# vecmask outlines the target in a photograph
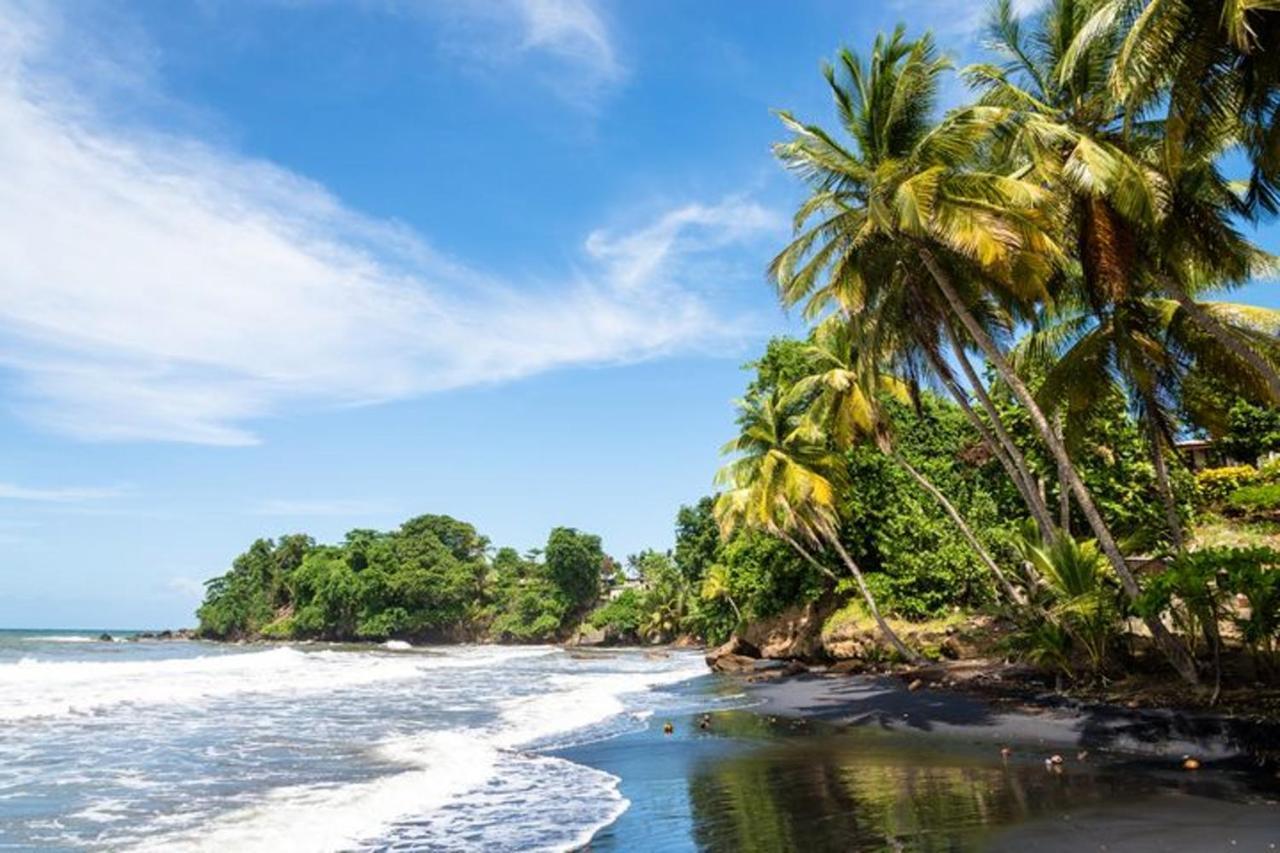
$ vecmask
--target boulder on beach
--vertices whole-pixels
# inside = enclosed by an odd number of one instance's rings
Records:
[[[755,669],[758,659],[742,655],[732,654],[719,655],[709,666],[716,672],[739,673],[750,672]]]
[[[757,647],[735,634],[731,636],[726,643],[708,652],[705,657],[706,665],[714,670],[723,671],[717,664],[723,658],[731,656],[749,659],[756,659],[760,657],[760,652]]]
[[[97,639],[101,642],[114,642],[114,638],[110,634],[106,633],[101,633]]]

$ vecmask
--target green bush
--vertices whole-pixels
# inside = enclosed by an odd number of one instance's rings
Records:
[[[1260,477],[1259,471],[1248,464],[1205,469],[1196,474],[1197,493],[1202,507],[1219,507],[1234,492],[1243,487],[1257,482]]]
[[[640,592],[635,589],[626,589],[615,598],[598,607],[590,613],[586,620],[592,627],[605,630],[617,638],[634,638],[638,635],[645,618],[645,602]]]
[[[1245,514],[1269,513],[1280,510],[1280,481],[1270,483],[1260,483],[1243,487],[1231,493],[1227,500],[1227,506],[1233,511]]]

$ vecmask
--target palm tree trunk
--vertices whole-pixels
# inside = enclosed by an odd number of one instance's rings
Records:
[[[920,255],[946,300],[976,344],[1027,411],[1037,431],[1067,478],[1072,492],[1100,546],[1116,573],[1129,600],[1134,601],[1140,596],[1140,589],[1116,543],[1065,449],[1029,390],[990,337],[973,316],[929,250],[921,247]],[[1177,642],[1157,616],[1151,616],[1144,619],[1153,639],[1182,678],[1190,684],[1197,685],[1199,680],[1194,662],[1184,646]]]
[[[731,608],[735,614],[735,616],[737,623],[741,624],[742,620],[742,615],[738,606],[732,597],[726,593],[725,597]]]
[[[1070,535],[1070,517],[1071,513],[1070,492],[1063,467],[1059,464],[1058,472],[1059,527],[1065,534]],[[1064,417],[1060,412],[1055,421],[1055,428],[1060,440],[1065,444],[1065,430]]]
[[[1003,591],[1010,601],[1018,605],[1025,605],[1025,599],[1006,577],[990,554],[977,538],[971,528],[948,498],[928,479],[917,470],[895,449],[891,455],[925,491],[927,491],[944,510],[973,550],[994,576]]]
[[[837,535],[830,535],[829,541],[853,576],[871,615],[882,633],[904,659],[914,664],[920,664],[924,662],[922,657],[907,647],[883,618],[872,594],[866,584],[862,572],[844,548]]]
[[[776,530],[777,535],[809,563],[829,578],[838,584],[841,578],[815,558],[792,537],[784,531],[780,530]]]
[[[1246,364],[1266,383],[1274,401],[1280,404],[1280,375],[1273,366],[1256,351],[1238,338],[1226,327],[1215,319],[1174,280],[1166,276],[1163,281],[1166,290],[1188,314],[1196,324],[1209,334],[1221,345]]]
[[[1149,450],[1155,471],[1157,486],[1164,506],[1166,521],[1171,543],[1176,551],[1184,550],[1185,542],[1181,518],[1171,484],[1164,449],[1164,436],[1156,423],[1148,416]]]
[[[1043,531],[1053,531],[1054,525],[1036,478],[1031,471],[1025,457],[1005,428],[999,413],[988,393],[984,383],[969,361],[966,353],[950,322],[944,322],[943,326],[954,354],[992,426],[992,430],[1018,469],[1023,488],[1033,515]]]
[[[1004,431],[998,420],[993,418],[993,428],[989,428],[972,408],[968,396],[960,386],[951,371],[931,349],[926,348],[925,352],[932,366],[968,419],[1000,462],[1042,530],[1049,531],[1053,530],[1053,523],[1046,506],[1034,484],[1024,458],[1019,450]],[[971,366],[963,356],[961,361],[967,369],[966,374],[972,384],[977,384]],[[994,411],[994,406],[990,406],[989,415]]]

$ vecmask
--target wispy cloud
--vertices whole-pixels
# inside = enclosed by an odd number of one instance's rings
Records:
[[[925,29],[932,29],[941,36],[952,38],[976,37],[987,23],[994,5],[993,0],[892,0],[892,5],[912,29],[913,34]],[[1013,11],[1020,16],[1031,15],[1041,10],[1049,0],[1012,0]]]
[[[377,502],[345,499],[324,500],[310,499],[267,499],[255,505],[252,510],[254,514],[266,516],[315,517],[328,516],[357,517],[374,515],[386,512],[388,507]]]
[[[634,361],[715,340],[735,328],[700,296],[693,271],[730,245],[760,236],[777,224],[768,212],[743,197],[679,207],[630,232],[600,231],[587,237],[579,264],[557,281],[505,281],[439,254],[405,226],[365,218],[301,175],[190,139],[111,123],[57,72],[58,39],[0,0],[0,30],[26,34],[0,40],[0,250],[0,364],[14,373],[21,413],[53,430],[85,439],[169,440],[219,444],[252,443],[252,421],[289,408],[347,405],[406,398],[442,389],[508,380],[567,365]]]
[[[0,482],[0,500],[57,503],[73,503],[113,498],[126,494],[126,490],[120,487],[85,487],[81,486],[61,487],[32,487],[9,483]]]
[[[168,579],[164,585],[165,591],[183,598],[199,600],[203,598],[205,593],[204,583],[196,578],[184,576],[176,576]]]
[[[575,105],[592,108],[606,91],[626,78],[627,69],[619,56],[612,29],[595,0],[460,0],[452,2],[382,4],[379,8],[423,17],[445,25],[439,39],[442,47],[464,58],[472,68],[496,68],[507,72],[516,64],[523,66],[522,78],[536,81]]]

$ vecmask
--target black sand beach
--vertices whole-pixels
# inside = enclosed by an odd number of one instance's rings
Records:
[[[750,708],[713,712],[706,728],[700,727],[701,714],[672,717],[673,734],[661,733],[667,719],[655,715],[646,731],[564,751],[564,756],[618,775],[631,808],[592,840],[590,850],[818,851],[823,850],[996,850],[1223,851],[1280,849],[1280,780],[1241,755],[1232,731],[1174,714],[1055,710],[1032,713],[998,710],[979,699],[924,689],[911,692],[893,679],[812,677],[743,686]],[[728,685],[717,676],[682,689],[720,695]],[[1182,769],[1188,754],[1202,763],[1197,771]]]

